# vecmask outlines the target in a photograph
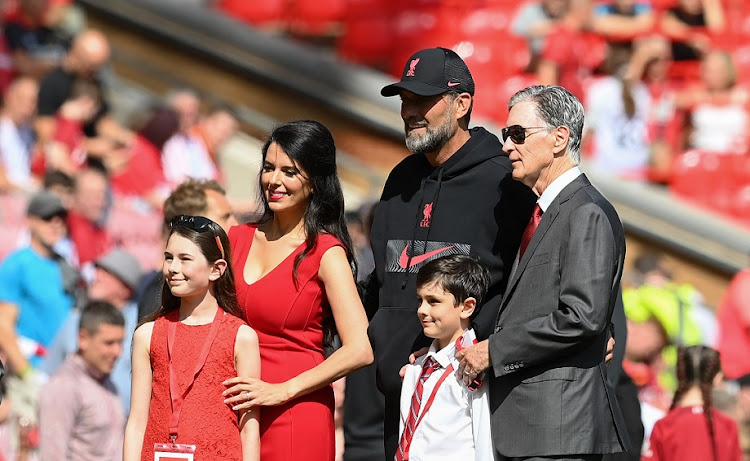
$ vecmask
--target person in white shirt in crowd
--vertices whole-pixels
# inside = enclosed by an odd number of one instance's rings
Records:
[[[0,191],[11,190],[32,190],[38,187],[31,174],[31,162],[32,148],[34,144],[33,120],[36,112],[38,85],[34,79],[26,77],[19,77],[12,82],[4,96],[4,102],[0,118]]]
[[[199,179],[212,179],[221,180],[221,174],[218,167],[218,153],[221,148],[238,130],[238,117],[230,106],[220,105],[215,108],[187,131],[175,134],[165,145],[162,152],[163,169],[166,180],[175,187],[189,178]]]
[[[93,282],[88,286],[87,295],[90,300],[107,301],[120,311],[124,319],[125,337],[122,348],[127,352],[117,360],[111,373],[111,379],[114,384],[126,415],[129,411],[131,388],[131,357],[130,353],[132,337],[138,322],[138,307],[135,297],[142,275],[142,270],[136,258],[128,252],[115,248],[96,260]],[[48,349],[41,365],[41,370],[49,375],[54,374],[65,362],[68,357],[74,354],[78,350],[79,324],[82,313],[78,310],[73,310],[60,328],[53,342]]]
[[[648,176],[650,161],[650,142],[648,128],[648,119],[651,108],[651,99],[647,86],[638,78],[634,78],[628,73],[631,54],[629,50],[621,47],[612,50],[606,59],[605,68],[608,74],[592,83],[587,93],[586,102],[587,119],[585,129],[585,142],[592,141],[593,166],[600,172],[632,180],[645,180]]]
[[[121,460],[125,421],[125,415],[110,375],[123,351],[123,340],[125,336],[124,319],[119,309],[104,301],[95,301],[86,305],[81,312],[76,354],[70,356],[42,390],[39,407],[40,415],[40,444],[42,460],[69,460],[114,461]]]
[[[459,363],[455,356],[456,352],[477,342],[470,322],[480,310],[482,298],[486,295],[490,282],[489,272],[470,256],[457,254],[431,260],[420,269],[417,276],[418,315],[425,335],[434,339],[427,353],[406,367],[400,401],[400,438],[394,461],[446,460],[491,461],[494,457],[490,429],[489,401],[486,390],[479,378],[466,387],[456,373]]]

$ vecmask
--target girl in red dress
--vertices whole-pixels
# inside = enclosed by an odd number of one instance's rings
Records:
[[[259,454],[259,414],[256,408],[243,408],[237,411],[224,403],[222,382],[236,374],[256,378],[261,376],[257,334],[242,321],[242,313],[237,304],[228,239],[222,228],[208,218],[180,215],[171,221],[162,270],[165,278],[161,307],[138,327],[134,335],[132,357],[132,402],[125,436],[124,461],[152,461],[158,458],[156,444],[169,444],[167,451],[176,449],[174,444],[195,445],[195,460],[257,461]],[[194,459],[189,457],[180,458],[175,455],[172,459]]]
[[[226,402],[239,409],[263,406],[261,423],[261,460],[266,461],[333,461],[335,454],[332,382],[372,361],[372,352],[367,334],[367,319],[355,285],[351,240],[346,229],[342,189],[336,173],[335,146],[330,131],[315,121],[297,121],[276,128],[263,147],[263,164],[259,180],[264,214],[258,223],[232,227],[230,231],[238,299],[248,321],[258,334],[262,366],[261,380],[238,372],[238,377],[226,381]],[[335,328],[341,340],[341,347],[326,358],[323,347],[329,343]]]
[[[711,392],[715,382],[721,379],[719,352],[707,346],[692,346],[678,350],[677,369],[678,385],[670,412],[655,424],[642,458],[643,461],[699,460],[704,461],[742,461],[742,455],[739,445],[737,424],[731,418],[712,407],[711,400]]]

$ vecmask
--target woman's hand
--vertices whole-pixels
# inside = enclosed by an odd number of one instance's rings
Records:
[[[235,377],[223,382],[224,385],[229,387],[222,393],[226,397],[224,403],[231,405],[233,410],[238,410],[248,408],[255,406],[274,406],[283,404],[289,401],[293,395],[287,382],[275,384],[268,383],[256,378]]]

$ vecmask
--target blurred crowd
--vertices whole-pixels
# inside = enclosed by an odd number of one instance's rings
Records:
[[[587,118],[584,161],[596,169],[625,178],[666,185],[680,198],[718,212],[744,226],[750,226],[750,157],[748,153],[748,84],[750,77],[750,6],[742,0],[478,0],[459,2],[452,0],[422,0],[406,3],[390,0],[269,0],[261,7],[234,0],[207,1],[216,8],[254,26],[313,39],[316,44],[324,37],[341,58],[400,76],[402,63],[416,49],[438,45],[454,49],[468,63],[478,87],[474,115],[505,125],[507,99],[518,90],[534,83],[562,84],[586,104]],[[703,186],[695,188],[695,179],[702,178]]]
[[[237,221],[224,194],[222,173],[218,165],[218,151],[238,130],[238,116],[229,105],[209,104],[193,89],[175,88],[127,123],[120,121],[105,74],[112,50],[104,32],[87,28],[84,11],[71,0],[0,0],[0,90],[3,94],[0,115],[0,224],[4,230],[0,243],[0,357],[6,368],[0,408],[0,460],[51,459],[72,446],[81,453],[110,449],[118,443],[129,406],[130,385],[129,344],[139,316],[138,302],[161,263],[163,249],[162,228],[165,199],[172,198],[167,212],[210,215],[215,221],[229,226]],[[116,403],[102,412],[101,399],[92,407],[92,397],[110,396],[104,402]]]
[[[3,37],[0,41],[0,227],[0,356],[6,367],[0,416],[0,461],[44,459],[74,438],[82,450],[121,437],[119,423],[127,413],[130,387],[129,342],[138,319],[153,308],[148,302],[158,284],[164,222],[179,214],[206,215],[227,229],[253,209],[234,206],[226,198],[217,153],[239,128],[238,116],[229,105],[209,105],[195,90],[177,87],[127,125],[118,120],[102,74],[110,57],[110,46],[104,33],[87,28],[84,14],[71,0],[1,0]],[[587,103],[587,160],[592,167],[624,178],[669,184],[675,192],[750,223],[750,181],[747,74],[750,50],[742,47],[750,35],[750,9],[740,0],[681,0],[592,2],[587,0],[416,1],[398,8],[389,0],[296,0],[293,17],[284,13],[292,1],[253,2],[221,0],[215,6],[263,27],[285,28],[297,35],[336,36],[342,57],[400,73],[405,57],[423,46],[451,45],[466,59],[483,94],[475,113],[504,125],[506,98],[531,82],[562,83]],[[719,306],[707,306],[694,286],[672,280],[668,263],[656,254],[636,259],[623,293],[629,333],[623,366],[638,386],[645,432],[668,411],[675,385],[676,346],[704,344],[718,348],[727,382],[718,388],[714,403],[739,422],[744,453],[750,452],[750,271],[738,274]],[[368,275],[374,264],[368,236],[372,205],[347,214],[361,277]],[[86,407],[88,390],[117,396],[107,415],[82,413],[84,423],[62,419],[61,401]],[[76,375],[78,357],[92,373]]]

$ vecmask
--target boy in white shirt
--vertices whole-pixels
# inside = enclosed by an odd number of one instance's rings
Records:
[[[490,414],[487,387],[476,381],[467,388],[456,374],[459,362],[455,358],[455,352],[477,342],[470,322],[478,312],[490,282],[489,272],[469,256],[458,254],[432,260],[420,269],[417,276],[418,315],[425,335],[434,339],[426,355],[418,357],[414,364],[408,365],[404,377],[400,402],[400,439],[394,461],[446,460],[479,461],[492,461],[494,456],[490,430]]]

